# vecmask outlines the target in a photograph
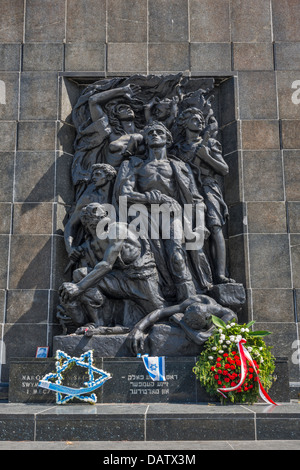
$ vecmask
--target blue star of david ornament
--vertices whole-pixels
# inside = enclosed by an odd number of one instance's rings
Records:
[[[51,390],[56,392],[56,404],[63,404],[75,398],[93,404],[97,402],[97,397],[94,391],[105,383],[111,376],[109,373],[97,368],[93,365],[93,351],[88,351],[82,354],[79,358],[70,356],[62,351],[57,351],[56,356],[57,361],[56,364],[56,373],[49,373],[39,382],[38,386],[44,388]],[[80,367],[86,368],[88,372],[89,380],[83,384],[83,386],[79,388],[74,388],[62,385],[63,379],[62,373],[72,364],[75,364]]]

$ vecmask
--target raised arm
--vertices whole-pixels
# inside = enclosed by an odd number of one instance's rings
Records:
[[[130,101],[134,95],[140,91],[140,87],[133,85],[128,85],[126,86],[117,88],[105,91],[92,95],[89,99],[89,107],[92,121],[96,121],[104,116],[105,114],[102,108],[105,104],[112,100],[119,98],[124,98]]]

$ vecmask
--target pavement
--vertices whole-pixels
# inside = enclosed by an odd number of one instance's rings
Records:
[[[39,442],[35,441],[0,441],[0,450],[44,450],[48,451],[57,450],[80,450],[94,450],[101,451],[103,458],[110,453],[106,451],[114,451],[114,456],[137,455],[146,459],[144,463],[147,463],[147,456],[150,454],[148,465],[154,463],[154,458],[150,451],[155,451],[155,455],[166,455],[165,450],[169,456],[172,450],[172,460],[177,463],[180,463],[180,456],[184,455],[188,453],[190,463],[193,455],[197,457],[198,451],[207,450],[244,450],[248,451],[267,450],[300,450],[300,440],[266,440],[254,441],[250,441],[168,441],[152,442],[130,441],[55,441],[48,442],[46,441]],[[171,456],[168,461],[163,463],[171,463]]]

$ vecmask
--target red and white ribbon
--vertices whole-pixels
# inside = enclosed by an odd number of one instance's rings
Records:
[[[258,374],[252,358],[249,352],[244,345],[246,342],[246,340],[242,338],[238,343],[238,347],[241,363],[241,375],[239,383],[236,386],[228,388],[219,388],[218,391],[222,396],[226,398],[223,392],[229,392],[237,390],[238,388],[242,386],[246,379],[247,373],[248,372],[247,365],[247,360],[249,361],[251,366],[254,370],[256,374],[258,382],[259,388],[259,393],[262,399],[266,402],[270,404],[277,405],[269,396],[264,389],[258,376]]]

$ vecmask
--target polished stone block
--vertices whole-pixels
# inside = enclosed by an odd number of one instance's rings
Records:
[[[3,72],[0,79],[4,84],[4,88],[5,90],[1,97],[0,114],[0,119],[8,121],[18,119],[19,85],[19,73],[15,72]]]
[[[288,217],[289,229],[291,233],[300,233],[300,202],[288,202]]]
[[[16,157],[15,182],[15,202],[48,202],[52,201],[54,196],[55,154],[53,151],[18,151]]]
[[[227,439],[229,435],[231,439],[245,439],[249,440],[254,439],[255,432],[254,415],[246,409],[243,410],[236,406],[218,408],[198,405],[187,405],[184,409],[177,405],[170,405],[166,410],[160,405],[150,405],[147,415],[147,438],[149,441],[164,440],[204,440]]]
[[[202,0],[200,5],[198,0],[190,0],[190,28],[191,42],[230,42],[230,11],[229,0],[215,0],[212,8],[212,4],[211,0]]]
[[[234,43],[233,48],[233,70],[273,70],[274,65],[273,56],[273,47],[271,43],[244,43]]]
[[[47,72],[42,71],[38,72],[23,72],[21,76],[20,112],[20,120],[57,120],[57,100],[58,96],[57,73],[55,72]]]
[[[11,250],[9,278],[9,289],[50,289],[51,269],[51,238],[47,235],[13,235],[11,239]]]
[[[253,317],[259,322],[294,322],[294,298],[292,289],[259,289],[252,289]],[[270,325],[271,329],[272,325]]]
[[[300,70],[300,42],[290,42],[286,43],[275,43],[275,64],[277,70],[294,70],[292,71]]]
[[[292,267],[293,287],[296,288],[300,288],[300,234],[291,234],[290,242],[291,250]]]
[[[284,173],[285,183],[286,197],[288,201],[300,201],[300,187],[299,183],[300,173],[300,158],[299,151],[295,150],[292,150],[283,152],[284,162]]]
[[[265,404],[237,406],[239,405],[222,406],[159,404],[151,404],[117,405],[104,404],[92,406],[88,405],[68,405],[62,406],[34,404],[2,404],[0,408],[1,429],[0,440],[55,441],[102,441],[106,440],[119,441],[124,439],[128,441],[134,440],[147,443],[147,449],[151,448],[151,443],[162,441],[196,441],[210,440],[215,441],[216,450],[220,439],[228,440],[245,441],[242,448],[252,448],[254,440],[261,440],[272,439],[274,448],[278,440],[299,440],[299,434],[297,424],[300,412],[299,404],[295,403],[282,404],[278,407]]]
[[[111,0],[108,3],[107,18],[107,28],[108,42],[115,42],[119,43],[131,41],[132,42],[147,42],[147,0]]]
[[[300,148],[300,120],[283,120],[282,123],[282,138],[283,148],[286,149],[296,149]]]
[[[0,70],[3,71],[18,71],[20,67],[20,45],[18,44],[0,44]]]
[[[0,256],[2,261],[0,265],[0,288],[2,289],[6,289],[7,287],[8,264],[9,254],[9,235],[0,235]]]
[[[15,322],[31,324],[44,323],[47,323],[48,299],[48,290],[32,290],[16,289],[16,290],[7,290],[7,307],[6,311],[7,319],[6,317],[7,323],[17,323]]]
[[[185,43],[169,43],[165,44],[149,44],[149,70],[158,72],[165,71],[179,71],[186,70],[189,66],[189,45]]]
[[[37,150],[53,150],[55,146],[55,142],[57,130],[55,121],[41,121],[20,121],[18,124],[18,150],[29,151],[33,149]]]
[[[279,124],[277,120],[244,120],[241,121],[243,149],[248,150],[256,150],[279,149],[280,147],[280,143]]]
[[[7,43],[13,43],[22,42],[23,38],[24,12],[24,0],[2,0],[1,5],[0,28],[0,42]]]
[[[191,43],[191,72],[208,71],[231,71],[231,49],[230,44],[226,43]]]
[[[298,27],[300,19],[299,5],[297,0],[285,0],[284,2],[281,0],[272,0],[272,4],[274,39],[276,41],[291,41],[291,42],[300,40],[300,32]]]
[[[12,203],[0,203],[0,234],[9,234],[11,231],[12,208]]]
[[[82,43],[67,43],[65,47],[65,71],[104,71],[105,69],[106,51],[104,43]]]
[[[276,86],[275,76],[274,72],[268,71],[242,71],[238,73],[239,79],[239,88],[240,110],[240,119],[277,119],[277,109]]]
[[[131,357],[109,358],[94,357],[95,367],[111,374],[111,378],[95,391],[98,403],[124,404],[145,403],[170,404],[175,403],[184,405],[190,403],[198,404],[219,402],[218,396],[209,396],[194,374],[193,369],[198,357],[165,357],[165,381],[160,382],[152,381],[143,363],[142,358]],[[38,383],[48,373],[55,372],[55,358],[38,359],[34,358],[20,358],[11,360],[9,383],[9,403],[56,403],[56,397],[55,392],[39,387]],[[276,358],[276,368],[274,374],[277,379],[272,386],[269,392],[274,401],[289,401],[289,393],[288,370],[286,358]],[[64,384],[76,388],[81,387],[86,380],[85,370],[76,366],[69,370],[64,379]],[[78,352],[75,357],[79,357],[82,352]]]
[[[52,203],[15,203],[13,213],[13,234],[52,234],[52,214],[53,210]]]
[[[109,72],[120,72],[124,73],[133,72],[145,72],[147,69],[147,44],[143,43],[127,43],[129,44],[121,43],[109,43],[107,51],[107,68]]]
[[[234,42],[247,42],[251,43],[258,42],[271,42],[272,40],[271,11],[269,2],[265,2],[264,0],[253,0],[251,3],[246,0],[233,0],[231,3],[231,37]]]
[[[286,233],[287,229],[286,212],[286,207],[284,202],[248,202],[247,207],[248,229],[249,233]]]
[[[1,169],[0,176],[0,202],[8,202],[12,201],[13,186],[14,170],[14,163],[15,157],[13,152],[0,152]]]
[[[291,272],[288,234],[249,234],[249,248],[250,268],[251,284],[253,288],[291,288]]]
[[[27,0],[26,3],[25,26],[25,42],[63,42],[65,35],[65,0],[54,0],[50,3],[46,3],[42,0]]]
[[[36,425],[36,440],[40,441],[47,440],[57,440],[58,436],[68,436],[69,440],[117,441],[141,441],[145,440],[145,414],[147,407],[146,405],[136,405],[132,407],[129,405],[113,405],[105,404],[96,406],[84,405],[71,405],[65,413],[64,408],[50,408],[37,416]]]
[[[68,0],[67,4],[66,25],[66,42],[105,42],[106,36],[106,8],[102,6],[99,8],[99,0],[89,0],[88,5],[86,0],[76,0],[76,3],[72,0]]]
[[[16,147],[17,123],[15,121],[0,121],[0,152],[5,151],[3,152],[14,151]]]
[[[151,0],[149,3],[149,42],[155,43],[178,42],[188,41],[188,3],[184,0]]]
[[[282,158],[279,150],[277,151],[243,151],[243,158],[244,180],[244,192],[246,201],[280,201],[284,200],[283,176],[282,163]]]
[[[53,43],[25,43],[23,50],[23,71],[46,71],[57,70],[59,71],[63,69],[63,63],[64,51],[63,44]]]

